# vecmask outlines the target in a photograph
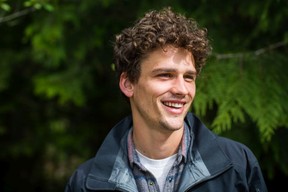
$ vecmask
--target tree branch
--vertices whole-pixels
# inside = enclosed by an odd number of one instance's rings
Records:
[[[237,58],[241,58],[245,56],[246,55],[253,55],[258,56],[264,53],[280,47],[286,46],[288,42],[282,41],[270,45],[266,47],[255,50],[256,51],[246,52],[235,53],[219,54],[216,53],[211,55],[217,58],[215,59],[224,59]]]
[[[4,17],[0,17],[0,24],[6,22],[10,21],[22,16],[26,15],[31,12],[35,11],[35,9],[33,8],[29,8],[22,10],[9,15]]]

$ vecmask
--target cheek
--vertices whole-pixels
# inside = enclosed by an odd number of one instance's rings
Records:
[[[135,89],[134,90],[134,96],[140,101],[138,102],[143,102],[144,100],[148,100],[156,94],[156,93],[154,92],[158,90],[154,88],[156,87],[146,84],[138,84],[137,88]]]
[[[150,90],[149,90],[151,94],[152,92],[153,96],[159,96],[164,94],[170,91],[171,87],[171,85],[167,83],[168,84],[162,83],[158,83],[160,84],[155,83],[154,84],[150,86]]]
[[[194,84],[190,84],[188,87],[189,93],[191,96],[192,97],[194,97],[196,92],[196,85]]]

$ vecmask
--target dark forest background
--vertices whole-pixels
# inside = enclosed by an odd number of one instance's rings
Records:
[[[129,107],[120,93],[116,77],[113,70],[113,62],[112,47],[114,36],[124,28],[129,26],[146,11],[169,6],[189,17],[195,18],[200,25],[207,28],[213,48],[213,53],[197,81],[197,92],[195,101],[191,110],[204,121],[209,128],[217,133],[241,142],[249,146],[258,158],[270,191],[281,191],[288,177],[288,84],[288,2],[284,0],[257,0],[251,1],[221,0],[180,0],[176,1],[168,0],[51,0],[0,0],[0,192],[37,191],[48,192],[63,191],[68,178],[76,167],[82,162],[94,156],[105,136],[112,126],[129,113]]]

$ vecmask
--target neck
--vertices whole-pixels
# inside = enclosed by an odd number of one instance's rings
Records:
[[[164,133],[157,131],[144,131],[141,129],[137,129],[133,128],[133,141],[137,150],[144,155],[152,159],[163,159],[177,153],[180,144],[182,139],[184,129],[183,128],[169,133]]]

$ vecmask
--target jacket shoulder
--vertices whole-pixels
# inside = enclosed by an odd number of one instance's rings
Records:
[[[251,150],[245,145],[244,144],[232,139],[220,136],[216,134],[209,129],[192,113],[188,113],[187,118],[187,122],[190,126],[191,127],[195,137],[195,147],[197,148],[209,158],[211,158],[211,151],[214,151],[214,155],[218,150],[218,154],[222,154],[223,155],[233,163],[239,164],[241,165],[248,160],[251,163],[256,163],[257,161],[256,157],[255,156]]]
[[[93,161],[94,158],[91,158],[78,166],[78,167],[73,173],[69,179],[67,185],[66,183],[65,192],[79,191],[82,191],[84,188],[86,179],[90,171]]]
[[[229,159],[235,164],[243,164],[243,163],[248,161],[252,164],[254,164],[258,163],[257,159],[251,149],[244,144],[234,140],[227,138],[219,136],[218,135],[216,140],[220,148]]]

